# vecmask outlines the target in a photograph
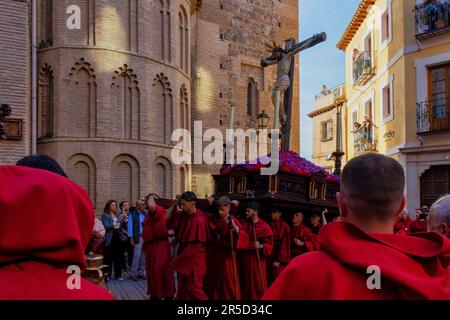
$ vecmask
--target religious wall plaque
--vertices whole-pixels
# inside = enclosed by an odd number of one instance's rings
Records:
[[[22,140],[23,136],[23,120],[21,119],[14,119],[8,118],[10,119],[1,120],[4,125],[5,130],[7,138],[7,140],[14,140],[19,141],[17,140]]]

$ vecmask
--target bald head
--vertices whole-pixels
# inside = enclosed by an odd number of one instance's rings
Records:
[[[428,230],[430,231],[437,232],[449,238],[450,238],[450,195],[447,195],[438,200],[431,208],[428,219]]]
[[[344,168],[341,179],[341,191],[345,198],[345,202],[354,214],[366,220],[372,219],[382,221],[393,219],[402,211],[402,198],[404,194],[405,182],[405,176],[404,171],[400,163],[389,157],[379,154],[373,153],[370,153],[351,159]]]

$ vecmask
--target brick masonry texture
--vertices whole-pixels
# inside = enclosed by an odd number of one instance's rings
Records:
[[[135,201],[150,191],[155,191],[166,197],[171,197],[187,189],[192,189],[201,196],[213,192],[211,174],[218,173],[219,166],[177,166],[169,161],[173,144],[170,140],[172,129],[192,126],[193,121],[202,120],[204,130],[211,128],[226,129],[229,103],[236,104],[236,127],[247,128],[255,124],[247,115],[247,86],[252,78],[258,89],[258,113],[264,110],[272,116],[271,90],[276,76],[274,66],[264,69],[259,66],[261,58],[268,55],[266,44],[273,39],[282,44],[289,37],[298,38],[298,3],[292,0],[209,0],[205,1],[165,0],[96,1],[92,0],[38,0],[38,61],[39,67],[38,153],[47,154],[57,159],[72,179],[89,191],[98,215],[108,199]],[[13,107],[13,116],[24,120],[24,139],[19,142],[0,143],[0,164],[11,164],[30,152],[30,55],[28,2],[7,0],[0,3],[0,41],[1,45],[0,62],[8,67],[0,78],[0,98]],[[296,71],[291,149],[298,151],[299,139],[298,71]],[[66,26],[66,8],[77,4],[81,10],[81,30],[69,30]]]

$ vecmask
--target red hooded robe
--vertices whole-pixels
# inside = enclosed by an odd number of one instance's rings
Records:
[[[409,226],[412,221],[408,216],[405,220],[403,220],[400,218],[397,219],[394,225],[394,233],[405,234],[410,233]]]
[[[249,237],[249,242],[245,251],[240,252],[240,264],[241,286],[241,294],[243,300],[259,300],[264,294],[264,288],[267,288],[267,265],[266,261],[271,257],[273,246],[273,233],[270,225],[260,218],[258,222],[255,226],[255,230],[253,223],[247,221],[244,228]],[[263,249],[259,250],[260,262],[260,267],[258,264],[258,260],[256,250],[253,245],[255,241],[254,230],[256,233],[256,238],[259,243],[263,245]]]
[[[409,224],[409,231],[412,233],[427,232],[427,221],[425,220],[414,219],[416,220],[412,220]]]
[[[292,227],[291,232],[291,257],[293,258],[298,256],[304,253],[312,251],[316,251],[318,249],[316,245],[316,237],[309,228],[302,222],[297,226]],[[297,246],[293,240],[298,239],[306,244],[303,246]]]
[[[151,213],[143,220],[143,232],[142,236],[144,241],[143,248],[146,258],[146,271],[148,286],[148,294],[153,298],[160,299],[173,298],[175,293],[174,280],[172,270],[170,267],[171,249],[168,239],[168,232],[166,226],[166,216],[165,209],[157,205],[155,213]]]
[[[290,241],[290,228],[288,224],[281,219],[280,220],[274,221],[270,224],[273,232],[273,236],[274,242],[272,254],[269,260],[267,265],[269,278],[269,284],[271,284],[284,269],[289,262],[291,254]],[[280,263],[280,267],[276,268],[272,265],[276,261]]]
[[[325,299],[345,300],[350,299],[359,300],[384,299],[450,299],[450,241],[435,233],[423,233],[415,236],[387,234],[368,234],[354,225],[346,222],[334,222],[323,227],[319,236],[320,251],[302,255],[293,260],[266,293],[263,299],[268,300]],[[369,289],[370,277],[375,274],[367,269],[372,266],[379,267],[381,278],[381,289]]]
[[[94,209],[88,194],[80,187],[66,178],[47,171],[22,167],[2,166],[0,172],[0,300],[112,300],[113,296],[102,288],[84,279],[80,279],[80,288],[69,289],[67,283],[74,284],[69,278],[72,274],[67,274],[67,268],[73,265],[84,269],[86,265],[84,253],[90,238],[94,223]]]
[[[238,256],[237,251],[247,247],[249,241],[248,236],[243,227],[236,217],[230,216],[236,225],[240,230],[238,236],[234,230],[229,228],[229,222],[216,218],[209,219],[209,224],[211,232],[211,240],[208,244],[208,255],[207,259],[208,263],[207,270],[207,274],[205,280],[205,290],[208,296],[212,300],[241,300],[241,292],[239,276],[238,261]],[[231,249],[231,236],[233,237],[234,258]]]
[[[178,272],[178,281],[177,300],[206,300],[208,299],[204,291],[203,286],[207,268],[206,259],[206,246],[209,236],[208,224],[204,213],[198,210],[190,216],[184,213],[177,213],[170,225],[176,232],[176,238],[179,245],[177,257],[173,259],[171,266]]]

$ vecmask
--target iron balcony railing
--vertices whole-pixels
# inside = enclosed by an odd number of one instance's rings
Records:
[[[352,132],[353,135],[354,149],[355,154],[360,154],[366,152],[377,151],[377,138],[378,129],[373,126],[368,127],[362,126]]]
[[[450,99],[448,96],[447,98],[435,99],[434,100],[417,103],[416,111],[417,131],[418,134],[435,133],[442,131],[446,131],[450,130]]]
[[[368,51],[364,51],[359,53],[355,58],[353,64],[353,78],[354,86],[362,86],[366,84],[375,74],[375,65],[373,61],[373,53]]]
[[[437,35],[445,33],[450,31],[450,2],[447,0],[436,0],[415,6],[416,33],[416,37],[420,40]]]

